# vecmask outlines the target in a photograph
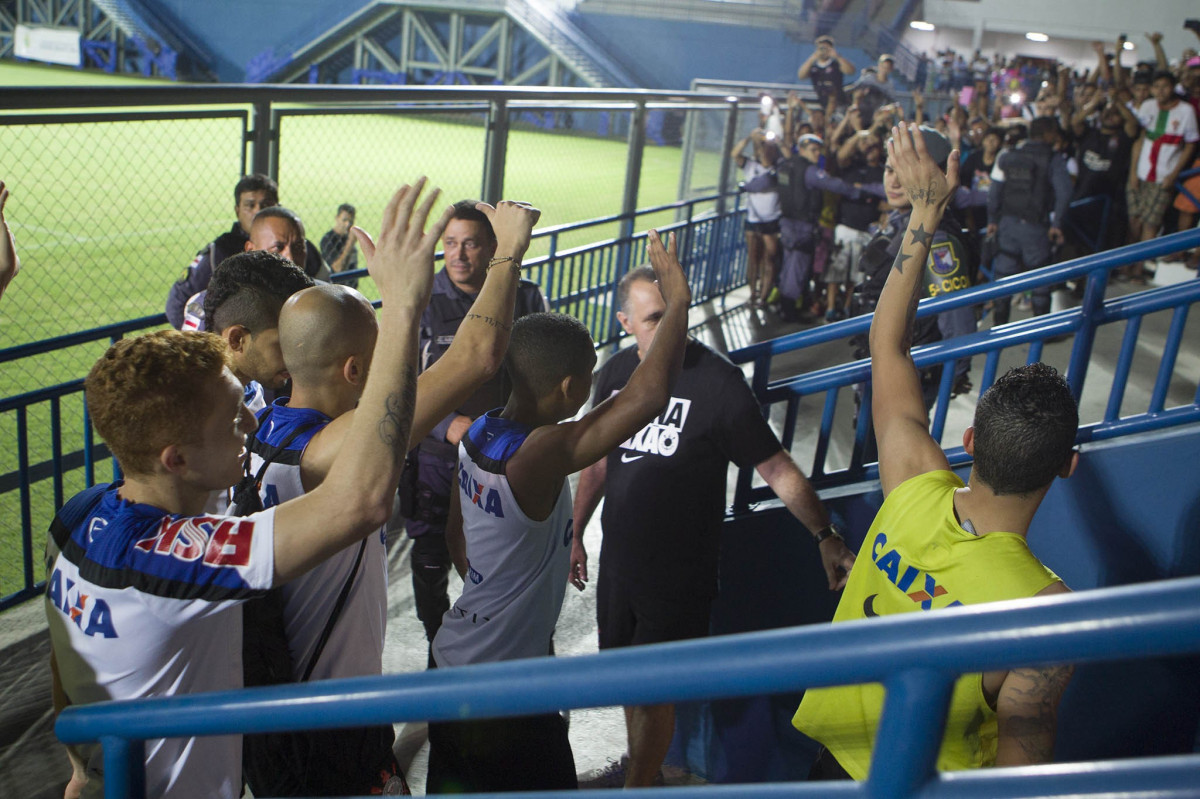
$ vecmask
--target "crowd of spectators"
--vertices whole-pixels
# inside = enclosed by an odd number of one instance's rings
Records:
[[[959,152],[961,186],[970,192],[956,196],[957,218],[964,230],[971,283],[992,278],[993,258],[999,249],[997,207],[989,215],[988,192],[1004,175],[998,164],[1002,156],[1028,142],[1034,119],[1045,118],[1057,181],[1040,181],[1038,201],[1046,191],[1057,217],[1043,223],[1048,239],[1045,255],[1021,259],[1017,271],[1195,226],[1200,176],[1186,178],[1183,192],[1175,188],[1182,172],[1200,167],[1197,120],[1200,115],[1200,54],[1187,47],[1174,60],[1163,50],[1161,33],[1146,33],[1156,59],[1132,64],[1122,63],[1127,41],[1122,35],[1111,48],[1095,41],[1096,64],[1080,72],[1051,59],[945,52],[923,57],[914,89],[899,87],[891,54],[857,74],[830,36],[818,36],[814,53],[799,66],[798,79],[812,83],[817,103],[806,102],[793,93],[785,99],[764,95],[759,125],[734,149],[748,192],[746,203],[753,217],[746,233],[752,262],[752,302],[772,305],[786,318],[803,321],[839,319],[853,310],[852,287],[865,277],[856,267],[859,251],[871,232],[885,228],[891,207],[874,186],[882,181],[884,147],[893,123],[908,119],[936,130]],[[816,203],[812,236],[788,236],[788,214],[770,199],[796,193],[795,184],[786,187],[786,164],[798,158],[812,160],[822,177],[845,181],[841,191],[833,184],[803,208],[806,215]],[[1116,279],[1147,283],[1157,265],[1134,263],[1115,273]],[[804,265],[798,278],[788,264],[789,253],[804,252]],[[1200,252],[1173,255],[1195,270]],[[782,177],[773,185],[758,176],[766,173]],[[1200,21],[1186,25],[1200,36]],[[753,158],[744,157],[747,144],[753,145]]]

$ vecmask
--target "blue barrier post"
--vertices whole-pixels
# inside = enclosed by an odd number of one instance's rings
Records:
[[[901,670],[885,683],[886,699],[876,736],[877,741],[896,742],[905,741],[906,746],[876,746],[868,780],[868,795],[882,799],[899,796],[912,796],[937,775],[936,763],[945,726],[947,711],[956,676],[953,672],[927,668]],[[922,729],[921,736],[912,736],[912,729]]]
[[[105,796],[109,799],[120,799],[125,796],[134,799],[144,799],[145,795],[145,741],[115,736],[104,736],[99,739],[103,750]]]

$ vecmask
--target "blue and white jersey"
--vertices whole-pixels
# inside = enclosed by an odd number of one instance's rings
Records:
[[[253,380],[244,385],[244,396],[243,400],[249,410],[257,416],[267,405],[264,390],[261,384]]]
[[[381,674],[387,603],[387,561],[384,530],[369,536],[350,593],[317,663],[309,679],[313,680]],[[295,680],[301,680],[343,587],[355,567],[360,544],[356,541],[303,575],[283,585],[285,627]],[[284,397],[257,414],[260,424],[251,447],[251,469],[256,475],[267,455],[282,445],[298,429],[303,429],[267,467],[259,492],[265,509],[304,495],[300,465],[304,451],[314,436],[333,420],[315,409],[291,408]]]
[[[566,479],[550,516],[541,522],[528,518],[518,505],[505,475],[506,463],[517,451],[531,431],[527,426],[498,417],[498,409],[478,418],[461,441],[458,479],[469,568],[462,595],[446,613],[433,643],[433,654],[439,667],[547,656],[565,594],[572,539],[572,495]]]
[[[65,505],[52,523],[47,558],[46,608],[52,645],[64,691],[72,704],[84,705],[99,701],[236,689],[242,687],[242,624],[237,605],[271,587],[273,576],[274,510],[243,518],[171,515],[156,507],[121,500],[119,483],[85,490]],[[195,797],[238,797],[241,793],[241,737],[227,736],[147,741],[146,748],[146,785],[148,796]],[[81,746],[91,777],[86,796],[102,795],[102,759],[99,745]]]

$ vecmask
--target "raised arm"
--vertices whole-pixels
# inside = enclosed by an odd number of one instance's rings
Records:
[[[379,243],[367,256],[368,270],[384,299],[370,377],[339,453],[323,483],[302,496],[277,507],[275,518],[275,582],[282,582],[298,576],[337,551],[377,529],[390,518],[415,411],[418,323],[432,289],[434,248],[451,215],[450,207],[426,232],[425,227],[431,209],[440,192],[435,189],[419,208],[415,206],[425,184],[423,177],[413,186],[404,186],[393,197],[384,212]]]
[[[1132,139],[1137,137],[1140,131],[1141,126],[1135,114],[1122,102],[1116,97],[1116,92],[1110,91],[1109,98],[1113,106],[1122,115],[1124,132]]]
[[[1162,46],[1163,33],[1159,32],[1153,32],[1144,34],[1151,43],[1155,53],[1156,65],[1156,69],[1160,71],[1169,71],[1170,68],[1169,61]]]
[[[498,371],[507,348],[514,315],[521,260],[528,247],[532,230],[541,212],[528,204],[504,201],[497,208],[481,203],[476,206],[490,217],[497,239],[497,254],[487,271],[484,284],[446,353],[432,366],[418,377],[416,409],[410,434],[411,442],[418,442]],[[343,445],[356,413],[352,410],[332,422],[316,437],[305,451],[302,466],[306,486],[318,483],[327,475]],[[375,254],[375,245],[364,231],[356,229],[367,261]]]
[[[494,208],[482,202],[476,206],[490,218],[496,237],[497,249],[489,267],[483,287],[459,328],[449,348],[419,379],[417,405],[413,426],[412,441],[417,442],[448,414],[460,405],[499,370],[506,352],[513,321],[521,262],[528,248],[532,232],[542,212],[527,203],[502,201]]]
[[[2,297],[5,290],[20,269],[20,261],[16,253],[15,242],[4,216],[4,208],[8,198],[9,192],[4,182],[0,180],[0,297]]]
[[[958,150],[951,152],[947,174],[928,156],[922,135],[909,125],[896,126],[888,143],[888,168],[894,170],[912,205],[912,213],[899,251],[877,305],[869,335],[871,358],[873,423],[878,444],[880,477],[885,496],[902,482],[923,472],[950,468],[943,451],[928,433],[928,422],[918,375],[910,354],[920,284],[932,238],[958,183]]]
[[[1120,64],[1126,41],[1124,34],[1120,34],[1116,42],[1116,47],[1113,59],[1113,82],[1115,87],[1119,88],[1126,85],[1128,78],[1127,70]]]
[[[675,234],[670,235],[669,249],[664,247],[656,230],[648,233],[648,253],[666,306],[653,341],[624,388],[614,396],[598,405],[578,421],[538,428],[509,462],[509,478],[516,495],[557,485],[562,478],[596,462],[651,421],[669,401],[671,387],[681,368],[686,342],[687,317],[691,296],[685,277],[676,256]]]

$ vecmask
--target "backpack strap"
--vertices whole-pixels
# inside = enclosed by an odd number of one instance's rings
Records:
[[[255,438],[248,436],[246,457],[243,463],[244,476],[233,489],[233,503],[237,508],[239,517],[262,509],[261,502],[257,503],[257,508],[245,513],[241,512],[244,502],[245,492],[252,490],[256,496],[261,487],[263,478],[268,467],[287,451],[287,447],[301,435],[317,427],[319,423],[300,424],[284,438],[278,446],[267,445]],[[250,468],[252,454],[259,454],[264,461],[256,473],[252,474]],[[260,425],[268,421],[275,408],[271,407],[260,421]],[[240,497],[243,501],[239,502]]]
[[[330,635],[341,613],[357,575],[365,551],[366,539],[364,538],[360,543],[354,564],[351,571],[342,587],[328,620],[319,637],[313,654],[300,681],[305,682],[309,681],[312,673],[328,641]]]

